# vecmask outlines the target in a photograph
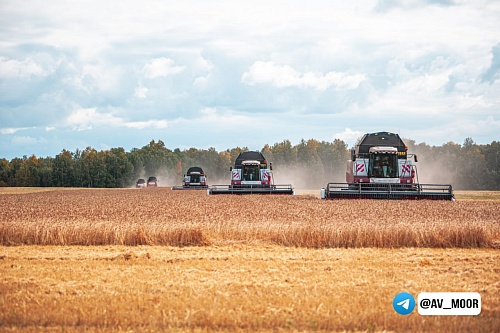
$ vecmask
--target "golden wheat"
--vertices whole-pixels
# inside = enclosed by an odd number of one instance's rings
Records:
[[[42,246],[0,247],[0,332],[114,332],[218,332],[310,332],[354,331],[369,332],[497,332],[500,324],[500,313],[498,273],[499,250],[489,249],[443,249],[405,248],[396,250],[386,249],[316,249],[263,245],[231,245],[202,247],[110,246],[88,247]],[[481,292],[482,310],[480,316],[419,316],[416,308],[410,316],[400,316],[394,310],[391,303],[394,296],[403,289],[416,297],[421,291],[468,291]]]
[[[161,188],[157,189],[98,190],[88,189],[0,194],[0,332],[78,332],[141,331],[204,332],[208,331],[237,332],[371,331],[442,332],[494,332],[500,327],[498,249],[476,249],[496,246],[500,237],[499,201],[482,201],[434,202],[430,201],[322,201],[312,196],[208,196],[203,192],[175,192]],[[472,291],[481,293],[482,307],[480,316],[446,316],[424,317],[415,312],[402,317],[392,310],[391,300],[399,291],[407,291],[416,296],[421,291]]]
[[[174,191],[164,188],[138,190],[128,189],[98,190],[80,189],[21,194],[5,194],[0,196],[0,245],[165,245],[180,246],[243,243],[251,244],[259,242],[289,246],[318,248],[339,247],[378,247],[385,248],[410,247],[495,247],[500,239],[500,203],[493,201],[381,201],[367,200],[323,201],[311,196],[229,196],[207,196],[205,192]]]

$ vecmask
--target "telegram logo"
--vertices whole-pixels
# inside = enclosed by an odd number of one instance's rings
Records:
[[[393,307],[395,311],[399,314],[403,315],[407,315],[409,314],[414,310],[415,306],[415,301],[414,297],[410,294],[406,292],[401,292],[394,297],[393,302]]]

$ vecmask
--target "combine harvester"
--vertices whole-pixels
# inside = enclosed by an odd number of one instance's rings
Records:
[[[206,176],[202,168],[200,167],[190,167],[185,175],[181,186],[173,186],[171,190],[195,190],[206,189],[208,188]]]
[[[208,194],[279,194],[294,195],[292,185],[275,185],[273,182],[272,167],[272,163],[268,164],[264,156],[259,152],[252,151],[240,153],[235,162],[234,168],[230,167],[231,177],[231,185],[213,185],[209,187]]]
[[[412,158],[417,163],[417,155],[407,153],[408,148],[403,142],[398,134],[388,132],[366,133],[351,152],[351,159],[347,162],[346,179],[347,183],[328,183],[326,187],[321,190],[321,198],[326,199],[387,199],[420,200],[424,199],[437,200],[454,200],[452,185],[430,184],[419,184],[416,165],[412,164]]]

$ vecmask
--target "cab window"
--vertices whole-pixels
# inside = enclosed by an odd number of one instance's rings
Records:
[[[370,156],[370,177],[379,178],[398,178],[398,163],[396,154],[374,154]]]
[[[243,180],[246,181],[258,181],[259,179],[259,166],[257,165],[246,165],[245,167],[244,165],[243,176]]]

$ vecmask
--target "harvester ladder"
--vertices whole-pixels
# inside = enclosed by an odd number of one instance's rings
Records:
[[[419,187],[419,191],[420,191],[420,187],[419,183],[420,184],[418,176],[417,167],[416,165],[412,165],[412,170],[414,170],[416,179],[416,183],[417,183]]]
[[[270,185],[274,186],[274,176],[272,171],[270,171],[271,181],[272,184]]]

